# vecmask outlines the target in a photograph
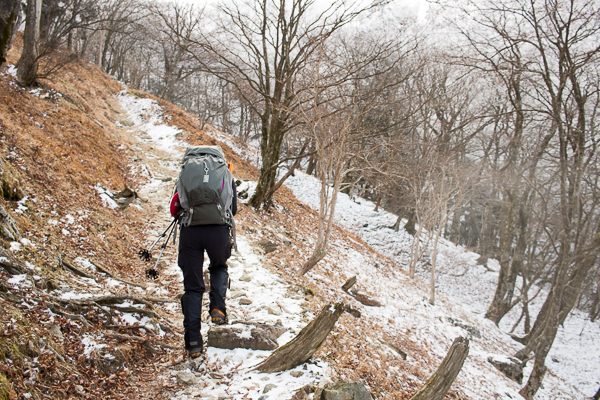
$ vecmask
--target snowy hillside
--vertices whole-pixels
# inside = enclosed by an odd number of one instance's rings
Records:
[[[593,396],[600,384],[597,372],[597,366],[600,361],[600,322],[591,323],[585,314],[575,310],[560,329],[548,360],[550,373],[545,386],[545,390],[540,391],[537,398],[557,398],[557,393],[551,389],[552,374],[559,378],[552,383],[563,390],[565,386],[560,380],[570,383],[586,396]],[[436,291],[461,306],[464,312],[471,314],[472,320],[482,325],[491,324],[483,316],[492,299],[498,277],[497,271],[499,267],[496,260],[490,259],[487,266],[477,265],[476,261],[480,256],[446,240],[441,240],[438,250],[438,270],[436,274]],[[397,232],[390,228],[396,220],[397,216],[382,210],[375,213],[375,205],[371,202],[360,198],[352,199],[346,194],[340,193],[338,199],[335,218],[340,225],[358,234],[366,242],[380,253],[392,259],[406,270],[409,262],[412,237],[402,229]],[[298,171],[284,183],[292,189],[295,196],[313,209],[318,211],[320,183],[316,178]],[[506,332],[510,331],[519,317],[520,311],[517,307],[501,321],[500,327]],[[421,262],[416,273],[425,282],[429,282],[430,270]],[[540,295],[529,305],[533,315],[539,311],[545,297]],[[387,286],[379,289],[392,295],[397,290],[388,282]],[[504,336],[502,339],[518,349],[519,344]],[[581,398],[583,395],[573,392],[565,398]],[[532,366],[532,361],[526,369],[526,378]],[[353,271],[353,266],[348,266],[347,272]],[[514,333],[522,333],[518,328]],[[240,155],[249,154],[247,150]],[[427,292],[423,292],[422,296],[427,296]],[[225,137],[221,133],[220,140]],[[522,330],[522,324],[518,327]]]
[[[443,240],[439,253],[438,292],[449,298],[440,300],[435,307],[427,302],[427,286],[410,280],[405,274],[398,271],[386,271],[386,279],[382,280],[372,257],[346,248],[343,260],[335,260],[343,266],[343,271],[331,271],[332,256],[326,258],[320,267],[308,274],[308,279],[320,285],[324,282],[334,283],[323,272],[323,268],[335,274],[357,275],[362,286],[384,303],[384,308],[362,307],[363,319],[369,318],[382,324],[385,332],[406,335],[410,340],[426,344],[427,349],[440,359],[444,356],[448,346],[456,336],[470,334],[449,322],[449,317],[465,321],[481,332],[482,339],[472,336],[471,353],[454,387],[472,399],[503,398],[518,398],[519,386],[495,370],[486,360],[491,354],[509,356],[521,346],[482,317],[491,298],[497,276],[493,259],[487,267],[476,266],[477,255]],[[586,397],[570,384],[587,393],[592,393],[597,383],[593,374],[598,355],[598,345],[590,351],[579,344],[573,345],[574,338],[592,343],[597,331],[597,325],[589,324],[582,337],[576,338],[567,328],[562,331],[552,357],[561,361],[552,363],[551,372],[545,382],[545,388],[535,397],[540,399],[559,398],[577,399]],[[375,212],[373,203],[361,199],[351,200],[341,193],[335,218],[341,225],[355,232],[373,248],[402,266],[407,264],[411,238],[405,231],[395,232],[389,228],[397,217],[384,211]],[[314,209],[318,208],[319,181],[299,171],[285,183],[298,199]],[[260,260],[253,255],[246,238],[242,236],[241,258],[234,258],[234,267],[241,262],[244,272],[252,272],[252,276],[269,276]],[[276,290],[256,293],[252,300],[263,307],[252,306],[254,311],[241,315],[233,300],[232,315],[263,321],[273,320],[265,311],[269,294],[276,296]],[[211,349],[209,353],[211,362],[238,360],[245,366],[255,363],[256,354],[242,358],[246,350],[228,351]],[[258,157],[255,149],[245,148],[226,135],[214,129],[207,129],[213,137],[227,144],[241,156],[255,163]],[[145,140],[165,140],[170,133],[166,128],[163,133],[157,127],[139,126],[150,133]],[[304,381],[287,382],[279,379],[277,386],[282,394],[300,386]],[[126,95],[120,100],[135,121],[139,109]],[[241,288],[232,289],[232,298],[238,296],[240,291],[247,293],[256,292],[255,283],[243,283]],[[255,381],[260,377],[241,373],[231,382]],[[321,369],[313,371],[311,376],[332,374],[324,363]],[[255,182],[247,181],[238,190],[250,189],[250,196]],[[346,245],[341,241],[333,243],[333,252]],[[429,273],[422,265],[417,273],[424,278]],[[418,365],[420,361],[409,356],[406,362]],[[310,243],[315,240],[307,231],[306,242]],[[170,273],[176,274],[179,270],[171,263]],[[569,324],[582,322],[576,317],[569,319]],[[238,278],[239,270],[233,273],[234,281]],[[426,370],[434,371],[433,365],[425,366]],[[162,144],[161,149],[173,148]],[[284,310],[284,319],[290,317]],[[341,298],[340,292],[333,297]],[[210,393],[217,393],[214,387]]]

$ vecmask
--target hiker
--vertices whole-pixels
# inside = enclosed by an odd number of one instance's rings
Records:
[[[205,290],[203,275],[204,252],[206,251],[210,260],[209,271],[210,275],[209,310],[212,323],[222,325],[228,322],[225,299],[229,279],[227,261],[231,254],[232,246],[235,242],[235,224],[232,217],[237,213],[237,198],[236,187],[230,170],[231,166],[226,164],[224,154],[219,146],[200,146],[187,149],[183,159],[181,172],[177,183],[176,192],[172,199],[170,211],[173,216],[179,216],[182,227],[180,232],[178,264],[184,275],[184,294],[181,299],[185,332],[184,337],[186,350],[192,359],[200,357],[203,351],[202,337],[200,332],[201,322],[202,297]]]

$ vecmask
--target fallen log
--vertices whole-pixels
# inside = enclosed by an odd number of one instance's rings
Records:
[[[129,285],[139,287],[145,289],[147,288],[147,286],[142,284],[138,283],[119,277],[116,276],[106,268],[101,265],[102,264],[96,263],[91,263],[95,268],[109,277],[113,279]]]
[[[87,278],[94,279],[94,276],[83,270],[77,267],[72,263],[64,259],[61,259],[60,262],[62,266],[80,276]]]
[[[165,348],[172,350],[176,350],[178,348],[150,338],[145,338],[134,336],[122,334],[112,333],[106,333],[105,336],[111,338],[122,341],[132,341],[137,342],[143,345],[146,344],[156,345]]]
[[[318,316],[312,321],[290,342],[273,352],[268,358],[258,365],[255,369],[264,373],[270,373],[284,371],[295,367],[309,360],[312,355],[317,351],[325,340],[344,310],[344,303],[330,303],[324,307]]]
[[[65,299],[44,294],[54,301],[62,303],[81,305],[95,305],[92,303],[105,304],[113,304],[127,300],[131,300],[143,304],[149,305],[149,303],[164,303],[175,302],[176,300],[164,298],[146,297],[130,294],[118,294],[92,297],[80,299]]]
[[[438,369],[435,373],[416,394],[411,397],[410,400],[442,400],[445,396],[461,369],[469,351],[469,340],[463,337],[457,337],[454,341],[444,359]]]
[[[346,281],[344,285],[343,284],[342,289],[344,292],[348,292],[349,289],[356,284],[357,280],[357,276],[354,276]]]

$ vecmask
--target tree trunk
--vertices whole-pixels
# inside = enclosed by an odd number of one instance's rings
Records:
[[[516,246],[512,255],[511,252],[513,239],[514,219],[514,209],[515,205],[513,200],[509,198],[509,203],[507,212],[508,216],[500,248],[501,253],[500,260],[500,269],[498,281],[494,298],[487,311],[485,317],[491,320],[497,325],[500,321],[518,302],[513,301],[514,293],[516,285],[516,279],[522,268],[527,247],[528,227],[528,216],[523,204],[520,205],[519,212],[519,229]]]
[[[462,337],[457,337],[454,341],[442,363],[436,372],[425,384],[423,388],[410,398],[410,400],[442,400],[445,396],[459,373],[469,352],[469,340]]]
[[[107,33],[103,30],[99,30],[98,32],[99,36],[98,43],[98,47],[96,57],[96,64],[101,68],[103,67],[103,63],[102,65],[104,55],[105,39],[105,33]]]
[[[0,69],[6,61],[6,56],[12,45],[13,40],[20,23],[22,17],[21,6],[21,0],[3,0],[0,4]]]
[[[449,238],[450,241],[456,244],[460,244],[460,230],[461,224],[460,220],[462,208],[460,208],[455,211],[453,215],[452,222],[450,229],[450,233]]]
[[[38,48],[42,0],[29,0],[27,4],[26,25],[24,35],[24,42],[22,55],[18,63],[18,68],[17,75],[20,82],[25,86],[30,86],[34,84],[37,77],[38,67]]]
[[[307,167],[306,172],[307,175],[312,175],[314,172],[316,168],[317,161],[317,157],[316,154],[310,155]]]
[[[393,226],[392,229],[397,232],[399,231],[400,224],[403,218],[399,215],[396,220],[396,221]]]
[[[342,180],[341,169],[344,167],[340,165],[335,173],[334,184],[332,190],[331,198],[328,202],[328,186],[324,174],[322,178],[321,199],[319,221],[319,236],[312,256],[304,265],[301,271],[301,275],[305,274],[313,268],[318,262],[324,258],[327,253],[329,241],[331,234],[337,201],[337,197]],[[327,226],[324,230],[323,228],[326,219],[327,221]]]
[[[378,195],[374,211],[377,212],[379,207],[382,195],[382,191],[380,189],[378,192]]]
[[[407,232],[411,235],[415,235],[416,233],[415,225],[416,223],[416,215],[413,208],[412,210],[412,208],[408,210],[407,221],[404,227]]]
[[[257,210],[262,206],[267,194],[276,183],[277,167],[280,158],[281,148],[285,132],[283,130],[283,123],[279,120],[277,116],[272,116],[270,125],[266,119],[268,116],[263,115],[262,128],[262,137],[261,146],[262,164],[260,176],[257,185],[255,193],[249,203]],[[273,114],[279,114],[279,111],[274,111]]]
[[[436,235],[434,240],[434,244],[432,252],[431,270],[430,291],[430,298],[429,300],[430,304],[435,305],[435,275],[437,256],[437,247],[440,235],[443,228],[443,226],[441,223],[436,232]]]
[[[312,355],[318,350],[327,337],[344,310],[344,303],[330,303],[324,307],[318,316],[312,321],[291,341],[274,352],[269,357],[256,367],[257,370],[264,373],[270,373],[279,372],[291,369],[309,360]]]

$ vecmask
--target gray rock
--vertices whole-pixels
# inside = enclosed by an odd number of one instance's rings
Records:
[[[311,393],[312,389],[311,385],[307,385],[297,390],[290,400],[310,400],[309,393]]]
[[[280,307],[277,305],[272,305],[267,308],[268,314],[277,315],[277,316],[281,315],[282,312]]]
[[[197,376],[192,373],[185,371],[181,371],[176,374],[177,383],[182,384],[197,384],[200,380]]]
[[[126,127],[131,127],[135,125],[133,121],[129,119],[126,119],[119,121],[121,125],[122,125]]]
[[[178,371],[184,371],[188,369],[190,369],[190,365],[189,361],[185,361],[184,363],[178,364],[173,367],[173,370]]]
[[[265,394],[269,392],[271,390],[277,387],[276,385],[272,384],[267,384],[264,389],[263,392],[263,394]]]
[[[296,378],[300,377],[301,376],[305,374],[301,371],[292,371],[291,370],[290,375]]]
[[[1,204],[0,206],[0,224],[2,227],[2,234],[6,239],[14,241],[21,238],[20,231],[16,222],[12,217]]]
[[[239,300],[239,304],[242,305],[248,305],[252,304],[253,301],[250,299],[246,297],[241,297]]]
[[[52,336],[56,339],[61,342],[63,342],[64,338],[60,325],[56,324],[54,324],[50,327],[49,331]]]
[[[276,244],[270,241],[261,241],[257,243],[259,244],[258,245],[262,247],[262,248],[267,254],[276,250],[278,246],[278,244]]]
[[[231,294],[231,298],[234,299],[241,297],[245,297],[247,296],[245,292],[237,291],[239,292],[234,292]]]
[[[245,273],[240,277],[240,279],[238,280],[245,282],[250,282],[252,279],[253,278],[249,275]]]
[[[516,381],[517,383],[522,384],[523,376],[523,370],[524,364],[518,359],[513,357],[497,356],[498,357],[492,356],[488,357],[488,362],[489,362],[500,371],[504,373],[508,377]]]
[[[328,385],[324,388],[319,399],[318,400],[373,400],[373,397],[363,384],[359,382],[350,382],[340,381]],[[315,395],[315,400],[317,399]]]
[[[240,326],[240,324],[225,326],[212,326],[208,333],[208,346],[227,349],[242,348],[257,350],[275,350],[278,346],[277,339],[270,330],[254,325]]]

